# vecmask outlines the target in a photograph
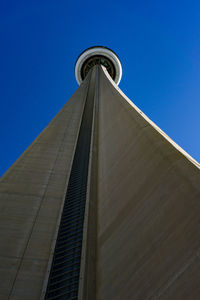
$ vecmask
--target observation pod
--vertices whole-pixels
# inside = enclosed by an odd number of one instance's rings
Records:
[[[116,84],[118,85],[121,79],[122,75],[122,66],[120,61],[118,57],[115,52],[110,49],[106,47],[100,46],[96,46],[87,49],[81,53],[77,60],[75,64],[75,76],[78,84],[80,85],[85,78],[91,68],[95,65],[103,65],[107,70],[109,74]]]

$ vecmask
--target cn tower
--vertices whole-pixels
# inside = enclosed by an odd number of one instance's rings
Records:
[[[118,300],[131,299],[140,300],[153,299],[180,300],[199,299],[200,291],[199,281],[200,273],[200,165],[172,140],[123,94],[118,85],[122,76],[122,66],[118,55],[107,47],[96,46],[87,49],[81,53],[75,64],[75,75],[79,87],[57,115],[2,177],[0,181],[0,300],[35,300],[39,299],[52,300],[72,299],[85,300]]]

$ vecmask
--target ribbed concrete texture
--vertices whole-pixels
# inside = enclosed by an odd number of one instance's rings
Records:
[[[86,80],[58,114],[25,152],[7,172],[2,178],[0,184],[0,299],[25,300],[40,299],[43,284],[45,279],[48,266],[48,262],[51,257],[59,215],[61,210],[72,160],[86,95],[88,82]]]
[[[98,185],[98,239],[97,250],[98,254],[97,261],[97,300],[110,300],[134,299],[141,300],[154,299],[181,300],[185,299],[190,300],[200,299],[200,207],[200,176],[199,165],[183,152],[132,104],[112,82],[101,71],[99,87],[99,135],[98,168],[99,172]]]
[[[132,103],[118,88],[103,68],[96,66],[90,81],[90,74],[76,92],[49,125],[1,179],[0,192],[0,299],[21,300],[31,300],[44,299],[53,252],[72,163],[86,99],[94,96],[94,106],[92,120],[86,203],[79,284],[79,300],[122,300],[126,299],[145,300],[149,299],[176,300],[200,300],[200,174],[199,165],[169,138]],[[58,284],[61,293],[66,292],[65,280]]]

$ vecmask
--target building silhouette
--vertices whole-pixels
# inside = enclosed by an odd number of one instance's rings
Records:
[[[92,47],[83,52],[76,62],[75,75],[80,86],[57,115],[7,172],[2,177],[0,183],[0,299],[20,300],[45,299],[117,300],[128,299],[200,299],[200,179],[199,164],[177,145],[127,98],[118,87],[122,74],[121,64],[116,54],[106,47]]]

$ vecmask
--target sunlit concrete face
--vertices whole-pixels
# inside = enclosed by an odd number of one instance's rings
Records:
[[[199,237],[200,229],[200,179],[199,164],[190,162],[191,158],[181,151],[163,133],[135,107],[129,103],[125,97],[101,70],[99,81],[99,110],[98,137],[99,141],[98,156],[98,230],[97,234],[98,238],[97,245],[98,250],[97,263],[97,299],[195,299],[199,299],[200,289],[198,282],[200,275],[199,249],[200,245]]]
[[[200,270],[199,265],[200,201],[200,176],[199,165],[172,141],[125,96],[109,76],[104,67],[95,66],[74,94],[54,119],[2,178],[0,184],[0,224],[1,228],[0,243],[0,299],[24,300],[44,299],[65,197],[85,105],[87,97],[92,95],[94,103],[87,190],[84,223],[78,299],[101,300],[142,299],[199,299],[200,289],[199,284]],[[90,93],[91,88],[94,93]]]
[[[63,108],[25,152],[5,174],[1,179],[0,184],[0,225],[1,229],[0,240],[0,299],[30,299],[34,300],[43,298],[43,286],[49,271],[49,262],[51,258],[55,242],[57,230],[65,193],[78,132],[84,104],[85,88],[88,83],[85,81]]]

